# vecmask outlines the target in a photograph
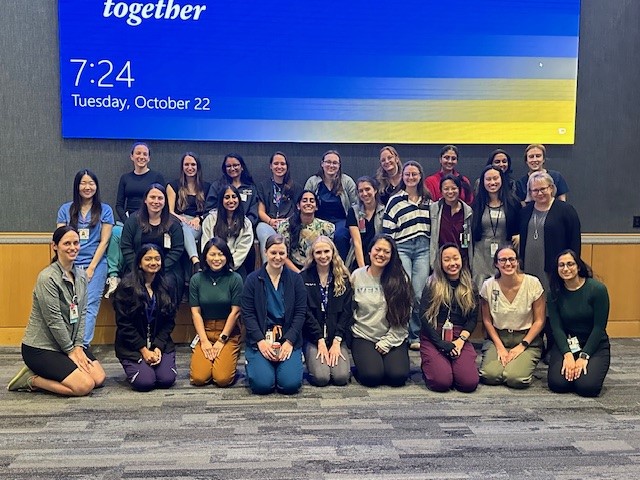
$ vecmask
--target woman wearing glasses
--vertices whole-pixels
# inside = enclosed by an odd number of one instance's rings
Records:
[[[483,358],[480,374],[483,383],[491,385],[505,384],[513,388],[526,388],[531,384],[534,371],[540,359],[543,345],[541,334],[545,321],[545,300],[543,288],[538,278],[522,273],[519,268],[517,251],[511,246],[505,246],[496,251],[494,258],[494,265],[497,270],[494,276],[485,281],[480,291],[482,319],[488,338],[483,348]]]
[[[460,199],[470,205],[473,200],[473,191],[469,179],[457,171],[455,167],[457,166],[459,156],[459,152],[457,147],[453,145],[446,145],[441,150],[439,156],[439,161],[441,170],[431,175],[424,180],[424,184],[431,194],[431,198],[435,201],[439,200],[442,196],[440,188],[441,178],[448,174],[460,178],[462,186],[460,193]]]
[[[320,168],[316,174],[307,180],[304,189],[315,193],[319,201],[316,216],[335,225],[335,234],[333,238],[341,257],[346,260],[350,245],[350,235],[346,225],[346,219],[349,208],[358,202],[355,181],[349,176],[342,173],[340,154],[334,150],[328,150],[322,157]]]
[[[549,291],[549,276],[557,269],[555,260],[558,254],[565,249],[570,249],[580,255],[581,247],[581,232],[580,221],[574,208],[568,203],[555,200],[556,188],[553,178],[547,172],[537,172],[529,175],[528,186],[527,205],[522,209],[520,217],[520,253],[524,271],[539,278],[545,290]],[[553,344],[553,338],[548,323],[544,330],[547,340],[546,351],[550,351]]]
[[[610,364],[610,345],[606,330],[610,303],[606,286],[594,278],[591,269],[573,250],[563,250],[557,257],[556,268],[551,277],[551,291],[548,302],[550,322],[557,345],[552,350],[548,373],[548,383],[551,390],[558,393],[574,392],[581,396],[594,397],[599,395]]]

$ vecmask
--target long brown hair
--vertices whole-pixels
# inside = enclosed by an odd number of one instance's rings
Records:
[[[186,174],[184,172],[184,161],[187,156],[191,157],[195,160],[197,168],[195,179],[196,199],[196,203],[197,211],[200,212],[204,211],[205,205],[205,197],[208,192],[204,192],[202,169],[201,163],[195,153],[191,152],[187,152],[181,157],[180,164],[180,174],[178,182],[179,186],[177,194],[176,206],[179,211],[185,211],[188,205],[188,182]]]

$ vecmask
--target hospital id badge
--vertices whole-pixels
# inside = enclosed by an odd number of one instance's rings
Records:
[[[498,246],[499,246],[497,242],[491,242],[490,247],[490,256],[493,258],[498,250]]]
[[[78,308],[77,304],[72,303],[69,307],[70,317],[70,323],[73,324],[77,323],[79,318]]]
[[[581,351],[581,347],[577,338],[577,337],[573,336],[567,338],[568,345],[570,349],[571,353],[577,353]]]
[[[85,241],[89,240],[89,228],[79,228],[78,231],[80,241]]]
[[[240,198],[243,203],[247,201],[248,195],[245,193],[241,192],[240,194]]]
[[[169,249],[171,248],[171,238],[169,234],[167,233],[166,232],[163,236],[163,244],[164,248]]]

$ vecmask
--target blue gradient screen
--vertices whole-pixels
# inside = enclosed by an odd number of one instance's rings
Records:
[[[63,138],[103,138],[290,142],[519,144],[526,143],[570,144],[574,143],[580,0],[490,0],[318,1],[108,0],[59,0],[59,18],[62,132]]]

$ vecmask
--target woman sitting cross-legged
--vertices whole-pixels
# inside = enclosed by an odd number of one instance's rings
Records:
[[[349,272],[341,258],[333,241],[325,236],[320,236],[312,243],[305,268],[301,272],[307,291],[307,314],[304,332],[306,340],[305,357],[311,383],[317,386],[327,386],[332,380],[335,385],[346,385],[350,378],[350,363],[348,351],[344,338],[352,322],[352,290],[349,278]]]
[[[175,349],[171,334],[175,325],[176,301],[164,271],[164,257],[161,248],[154,244],[143,244],[135,256],[135,267],[122,279],[113,296],[113,303],[116,319],[115,353],[123,367],[128,381],[134,390],[149,391],[155,388],[169,388],[174,384],[177,374],[176,370]]]
[[[353,340],[351,348],[358,381],[365,386],[373,387],[385,384],[396,387],[404,385],[409,375],[408,338],[408,325],[413,299],[413,294],[409,280],[402,266],[394,240],[387,234],[377,234],[369,247],[370,265],[355,270],[351,277],[354,294],[354,323],[352,327]]]
[[[237,364],[240,351],[240,329],[237,321],[240,314],[240,307],[242,292],[242,277],[233,270],[233,258],[226,241],[214,236],[204,246],[201,261],[203,271],[192,276],[189,288],[189,295],[193,325],[200,339],[191,356],[190,380],[193,385],[201,386],[213,381],[219,387],[229,386],[235,380]]]
[[[477,388],[479,377],[475,362],[477,355],[472,344],[467,341],[477,322],[477,311],[476,292],[469,271],[463,263],[461,252],[456,244],[444,244],[439,250],[434,266],[434,272],[429,278],[422,294],[420,313],[422,324],[420,347],[423,374],[428,388],[434,391],[444,392],[454,388],[462,392],[472,392]]]
[[[287,248],[283,235],[275,234],[268,238],[265,245],[267,263],[260,269],[251,273],[246,279],[241,302],[242,318],[246,328],[246,346],[245,351],[246,373],[252,392],[258,394],[268,394],[276,390],[285,394],[294,394],[301,388],[303,375],[302,350],[302,331],[305,321],[307,306],[307,293],[301,276],[285,267],[285,260],[287,256]]]
[[[485,281],[480,292],[482,317],[484,326],[489,338],[485,343],[483,350],[484,355],[480,373],[483,383],[493,385],[504,384],[513,388],[526,388],[531,384],[534,371],[540,359],[543,345],[541,333],[545,323],[545,300],[543,288],[538,278],[521,272],[519,268],[517,252],[513,246],[505,246],[495,251],[494,262],[497,273]]]

